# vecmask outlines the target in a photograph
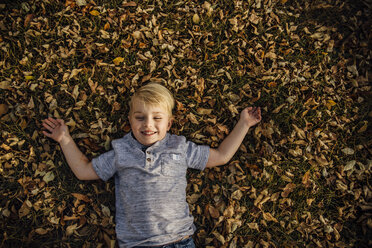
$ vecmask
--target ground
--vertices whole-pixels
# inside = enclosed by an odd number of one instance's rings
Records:
[[[175,119],[171,133],[185,135],[189,140],[216,147],[238,120],[240,111],[247,106],[261,106],[263,119],[260,124],[251,129],[236,155],[226,166],[202,171],[189,171],[187,197],[198,229],[194,237],[198,247],[370,247],[372,242],[371,141],[371,1],[298,0],[200,1],[186,0],[163,1],[73,0],[62,1],[44,0],[22,1],[16,0],[0,4],[0,231],[0,247],[115,247],[115,206],[113,181],[82,182],[76,179],[70,170],[57,143],[42,135],[41,120],[49,116],[64,119],[81,150],[92,158],[110,149],[110,141],[129,132],[128,103],[130,95],[144,83],[159,82],[173,92],[176,100]]]

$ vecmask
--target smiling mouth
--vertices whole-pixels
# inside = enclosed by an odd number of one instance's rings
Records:
[[[142,135],[150,136],[155,134],[158,132],[150,131],[144,131],[140,133],[144,134]]]

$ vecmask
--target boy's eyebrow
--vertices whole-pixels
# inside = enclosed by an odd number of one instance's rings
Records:
[[[163,112],[152,112],[152,114],[166,114]],[[138,113],[142,114],[144,112],[138,111],[134,111],[136,112],[132,112],[135,114]]]

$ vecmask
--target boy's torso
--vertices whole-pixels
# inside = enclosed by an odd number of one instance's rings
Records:
[[[203,169],[207,161],[209,148],[205,146],[198,146],[193,143],[187,142],[184,137],[167,134],[166,138],[149,147],[143,151],[141,145],[129,134],[120,139],[113,141],[113,163],[115,163],[116,208],[116,229],[119,242],[125,247],[130,247],[140,245],[157,245],[171,242],[188,235],[192,235],[194,231],[193,220],[186,201],[186,172],[188,167]],[[95,161],[95,168],[99,176],[104,167],[100,167],[99,163]]]

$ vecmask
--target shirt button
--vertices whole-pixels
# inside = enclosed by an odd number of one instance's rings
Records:
[[[150,162],[151,162],[151,158],[147,158],[147,161]]]
[[[151,152],[149,151],[147,151],[147,154],[151,154]]]

